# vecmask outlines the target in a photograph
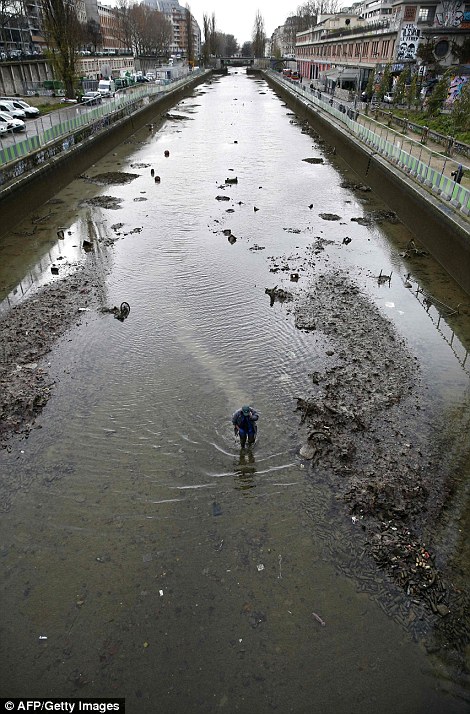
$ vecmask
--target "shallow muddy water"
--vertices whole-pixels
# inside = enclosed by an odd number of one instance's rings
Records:
[[[87,171],[89,177],[116,171],[140,174],[128,184],[99,186],[80,177],[0,243],[0,286],[3,310],[50,277],[50,264],[77,260],[83,240],[94,240],[97,269],[106,269],[105,285],[98,296],[102,308],[129,302],[132,311],[124,323],[93,310],[62,340],[49,358],[54,393],[29,437],[0,454],[3,500],[1,535],[3,572],[1,649],[2,696],[126,696],[128,712],[291,712],[427,714],[468,712],[469,693],[465,674],[432,654],[381,606],[381,600],[342,572],[358,531],[327,485],[313,481],[297,452],[302,441],[295,399],[310,393],[312,372],[322,367],[327,343],[320,335],[296,329],[289,303],[271,305],[264,288],[306,289],[314,274],[341,267],[395,325],[419,363],[429,422],[455,435],[459,454],[468,449],[468,430],[470,317],[464,313],[444,318],[416,292],[419,285],[450,307],[469,301],[430,259],[410,262],[400,256],[411,236],[402,225],[363,226],[350,220],[382,206],[371,193],[360,194],[340,186],[351,173],[312,139],[264,82],[236,73],[202,86],[177,106],[177,119],[143,130]],[[467,474],[462,475],[446,516],[432,532],[442,560],[452,563],[461,586],[469,573]],[[260,411],[258,442],[252,451],[241,452],[231,429],[230,414],[246,402]],[[365,560],[363,566],[382,593],[390,591],[386,577]],[[114,211],[83,203],[100,195],[122,199]],[[376,280],[380,272],[393,275],[389,284]],[[338,214],[338,221],[323,220],[319,213]],[[332,242],[319,249],[318,238]],[[318,157],[323,165],[302,161]]]

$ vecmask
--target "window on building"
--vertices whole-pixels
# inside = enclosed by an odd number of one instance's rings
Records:
[[[390,42],[389,40],[384,40],[382,43],[382,57],[385,58],[387,57],[389,52]]]
[[[361,53],[361,45],[360,43],[356,43],[355,48],[355,57],[359,57]]]
[[[418,15],[418,22],[427,23],[432,23],[434,19],[435,11],[435,7],[429,7],[423,6],[425,7],[420,7]]]
[[[379,41],[373,41],[372,44],[372,57],[377,57],[378,55],[378,51]]]
[[[363,57],[367,57],[369,52],[369,42],[364,42],[363,45]]]

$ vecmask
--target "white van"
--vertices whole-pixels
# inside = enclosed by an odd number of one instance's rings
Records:
[[[115,90],[115,82],[112,80],[106,80],[104,79],[99,82],[97,90],[102,96],[114,96]]]
[[[25,119],[26,115],[25,111],[21,109],[15,107],[12,102],[6,100],[0,101],[0,111],[8,113],[15,118],[20,119]]]

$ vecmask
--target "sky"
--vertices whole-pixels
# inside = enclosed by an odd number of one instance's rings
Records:
[[[295,13],[297,6],[302,3],[295,0],[291,2],[276,2],[276,0],[189,0],[188,4],[202,31],[203,27],[202,19],[204,14],[211,16],[214,11],[217,29],[226,34],[233,34],[240,45],[251,39],[256,14],[258,9],[264,20],[266,36],[271,36],[273,32],[278,26],[282,25],[288,16]],[[180,4],[186,5],[180,0]]]
[[[280,2],[273,0],[179,0],[180,5],[184,7],[188,4],[194,17],[197,21],[203,34],[203,14],[211,15],[215,13],[217,30],[226,34],[233,34],[240,45],[251,39],[256,13],[258,9],[264,19],[265,33],[269,38],[275,29],[282,24],[289,15],[294,14],[298,6],[302,4],[301,0],[287,0]],[[116,0],[104,0],[104,4],[113,6],[117,5]]]

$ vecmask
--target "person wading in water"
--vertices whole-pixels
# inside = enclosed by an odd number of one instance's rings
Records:
[[[257,427],[256,423],[259,418],[258,414],[251,406],[244,406],[235,412],[232,417],[232,423],[234,426],[235,435],[239,436],[241,445],[241,448],[244,448],[247,440],[249,445],[253,445],[256,439]]]

